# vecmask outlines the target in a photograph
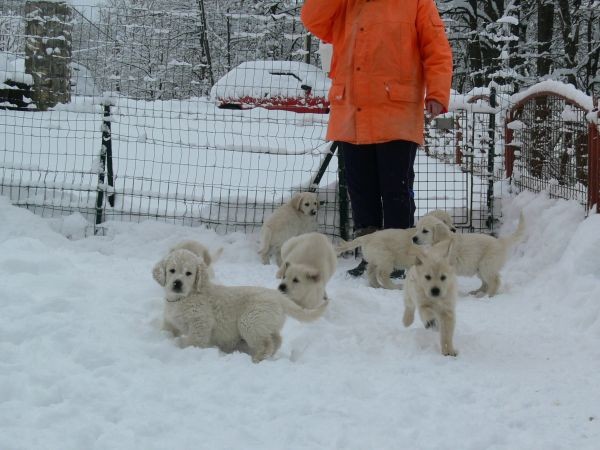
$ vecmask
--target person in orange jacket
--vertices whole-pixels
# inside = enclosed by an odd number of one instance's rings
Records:
[[[355,235],[359,236],[384,228],[408,228],[413,226],[415,209],[413,186],[415,176],[414,167],[417,146],[423,143],[424,127],[424,108],[431,118],[447,111],[452,77],[452,53],[445,30],[434,0],[305,0],[301,13],[301,19],[308,30],[324,42],[333,44],[333,54],[329,76],[333,79],[329,93],[330,113],[326,139],[339,142],[346,169],[346,178],[354,222]],[[365,271],[366,263],[364,259],[357,268],[348,272],[357,276]]]

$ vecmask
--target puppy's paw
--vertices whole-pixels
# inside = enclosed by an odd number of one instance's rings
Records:
[[[439,328],[435,319],[430,319],[432,320],[427,321],[424,325],[426,329],[431,329],[436,330]]]
[[[184,335],[180,335],[175,338],[175,342],[177,346],[181,349],[188,347],[193,345],[189,337]]]
[[[405,309],[403,317],[403,323],[405,327],[408,327],[413,323],[414,319],[414,310],[406,309]]]
[[[453,349],[443,350],[442,353],[445,356],[450,356],[455,357],[458,355],[458,351],[457,350],[452,348]]]

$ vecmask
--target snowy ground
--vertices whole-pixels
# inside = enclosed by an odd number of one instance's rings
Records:
[[[254,366],[245,354],[225,355],[214,349],[178,349],[170,336],[159,329],[162,309],[161,288],[151,279],[151,268],[169,246],[184,238],[197,238],[213,249],[223,245],[225,252],[215,268],[221,283],[276,286],[275,266],[262,266],[256,253],[256,235],[230,234],[222,237],[208,230],[155,223],[109,223],[107,236],[82,238],[86,223],[77,215],[61,219],[42,219],[0,197],[0,450],[191,449],[521,449],[597,449],[600,441],[600,214],[585,219],[580,205],[525,193],[505,201],[503,234],[514,230],[519,211],[523,208],[529,225],[525,241],[515,249],[504,270],[501,294],[492,299],[475,299],[465,294],[477,281],[461,278],[455,342],[460,353],[456,359],[440,356],[437,335],[418,324],[406,329],[401,325],[402,293],[369,288],[364,279],[347,279],[343,273],[356,261],[343,259],[328,289],[332,302],[324,318],[310,325],[288,320],[283,331],[284,344],[275,358]]]

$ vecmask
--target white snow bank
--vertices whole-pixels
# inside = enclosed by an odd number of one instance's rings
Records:
[[[461,277],[455,340],[460,353],[456,359],[440,356],[438,335],[417,324],[406,330],[402,325],[402,292],[368,288],[365,279],[347,279],[344,271],[357,263],[352,259],[342,260],[328,288],[331,304],[323,319],[308,325],[289,319],[283,331],[283,346],[273,359],[254,366],[246,354],[221,355],[216,349],[178,349],[171,337],[161,330],[162,292],[151,276],[151,267],[173,243],[185,238],[199,239],[214,250],[222,245],[225,253],[215,266],[218,279],[225,284],[276,286],[275,267],[259,264],[256,235],[232,234],[222,236],[201,228],[187,228],[157,223],[109,223],[107,236],[73,240],[65,236],[78,237],[86,223],[78,217],[44,220],[0,198],[0,440],[1,449],[118,450],[184,448],[237,449],[442,449],[562,449],[595,450],[600,439],[600,302],[600,216],[585,217],[578,204],[525,193],[504,201],[505,234],[514,230],[519,212],[524,209],[527,222],[526,239],[512,251],[503,273],[503,285],[497,298],[474,299],[465,293],[479,284],[473,279]]]

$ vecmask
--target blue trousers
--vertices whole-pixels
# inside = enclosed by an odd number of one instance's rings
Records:
[[[406,229],[414,226],[415,207],[413,186],[415,177],[414,168],[417,146],[414,142],[398,140],[384,143],[359,145],[340,142],[340,150],[345,162],[346,179],[351,205],[355,231],[373,227],[377,229],[390,228],[399,228]]]

